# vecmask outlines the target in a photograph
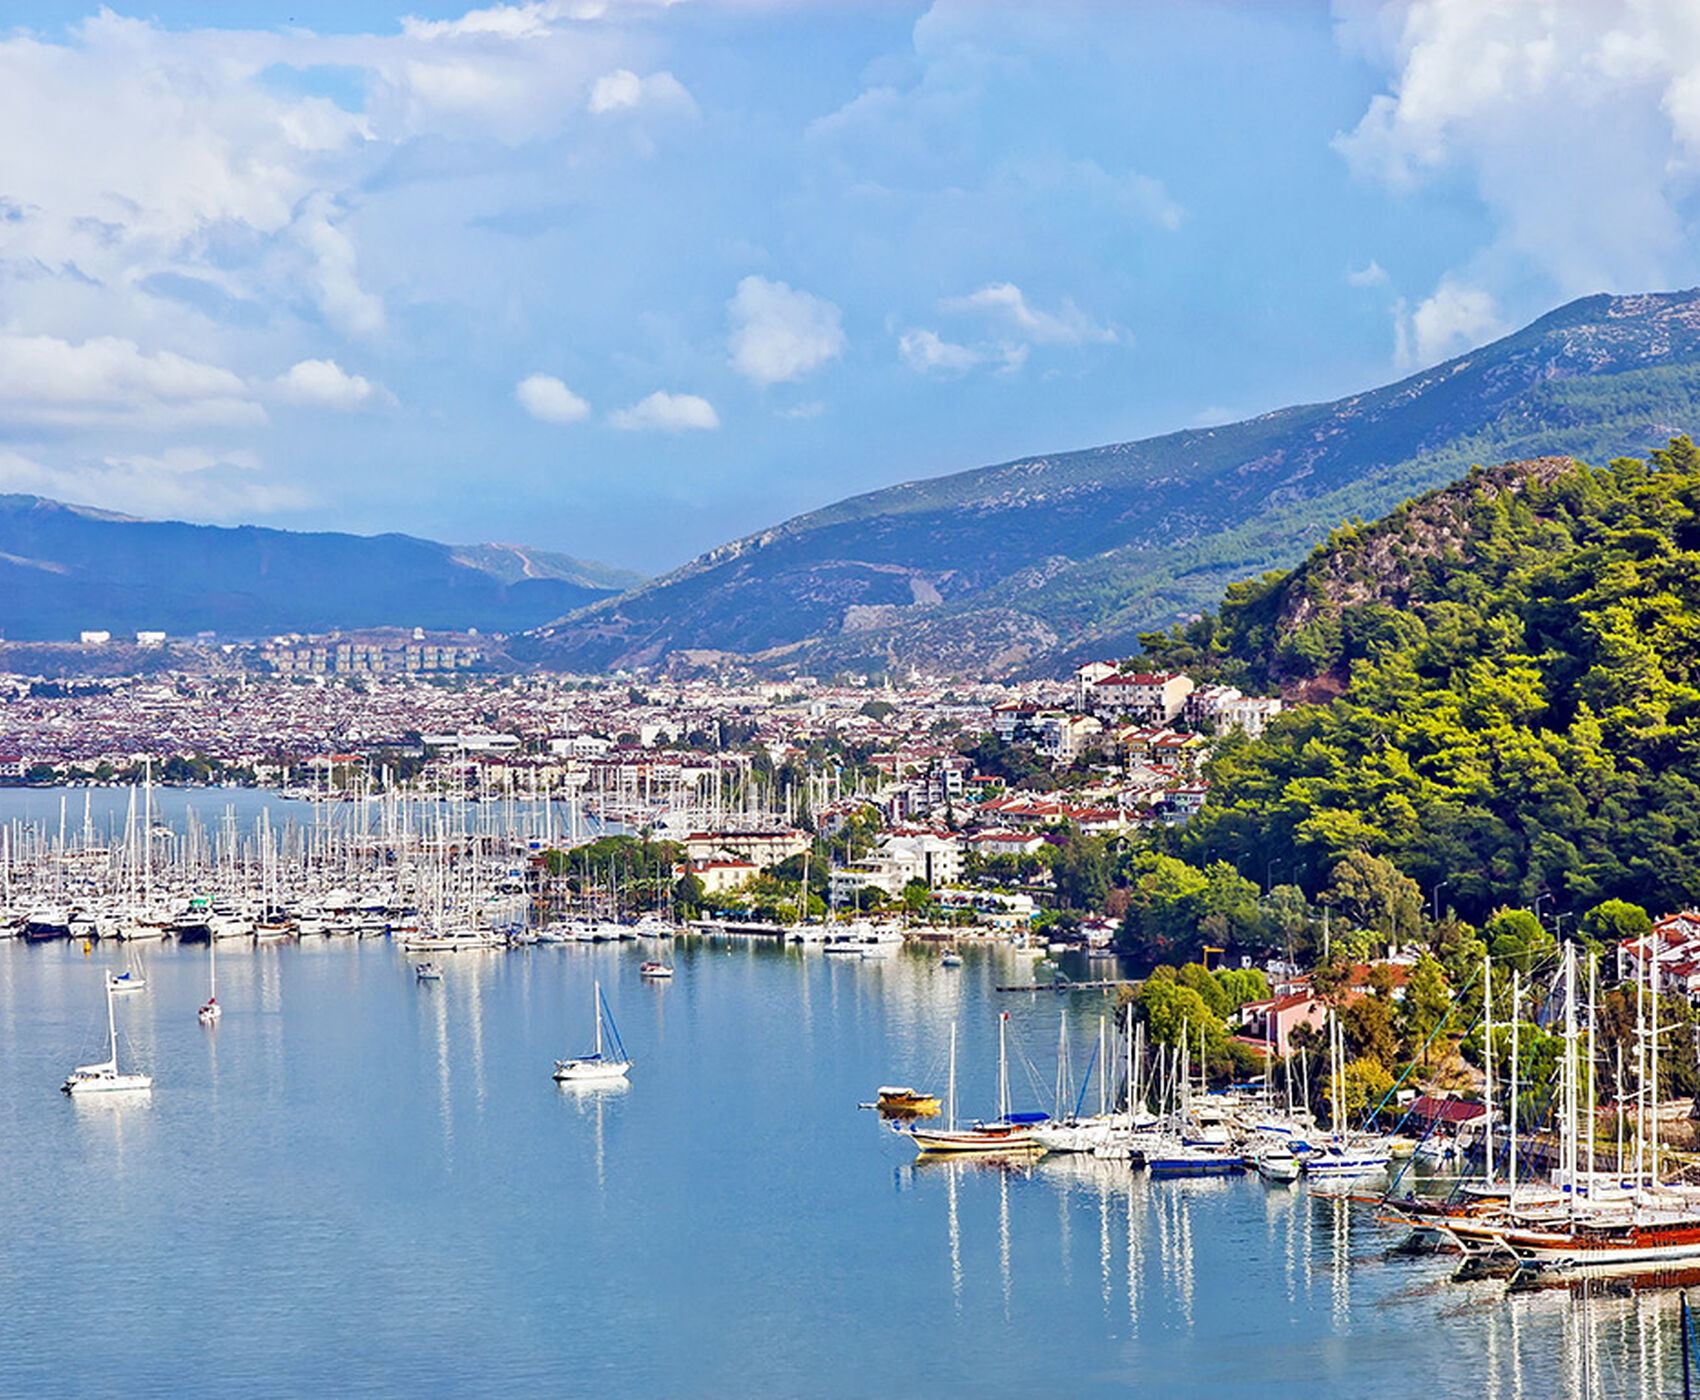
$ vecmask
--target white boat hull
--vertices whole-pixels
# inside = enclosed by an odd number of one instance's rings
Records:
[[[582,1059],[583,1060],[558,1061],[553,1077],[557,1083],[584,1083],[607,1082],[626,1079],[631,1062]]]

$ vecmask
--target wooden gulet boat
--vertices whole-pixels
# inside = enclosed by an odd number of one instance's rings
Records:
[[[950,1064],[947,1098],[948,1111],[947,1126],[941,1130],[915,1128],[908,1131],[921,1155],[1017,1154],[1042,1155],[1045,1149],[1033,1136],[1033,1125],[1046,1120],[1045,1114],[1012,1114],[1009,1109],[1006,1046],[1008,1012],[999,1014],[999,1118],[991,1122],[977,1123],[958,1130],[956,1123],[956,1027],[951,1025]]]

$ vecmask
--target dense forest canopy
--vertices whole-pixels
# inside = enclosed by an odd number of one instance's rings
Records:
[[[1293,699],[1335,699],[1292,708],[1259,741],[1226,740],[1210,764],[1211,798],[1180,839],[1178,853],[1198,866],[1225,860],[1254,871],[1273,869],[1314,895],[1350,851],[1385,857],[1415,881],[1432,907],[1451,906],[1478,922],[1500,904],[1546,905],[1549,913],[1580,912],[1614,897],[1662,910],[1700,901],[1700,466],[1700,451],[1684,436],[1645,460],[1622,458],[1599,470],[1554,457],[1483,471],[1403,506],[1376,524],[1343,526],[1299,568],[1235,587],[1216,614],[1144,641],[1154,662],[1240,683],[1277,685]]]

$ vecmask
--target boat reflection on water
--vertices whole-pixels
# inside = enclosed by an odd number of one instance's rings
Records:
[[[986,1152],[970,1154],[935,1153],[919,1153],[907,1167],[898,1169],[913,1174],[929,1174],[943,1172],[1008,1173],[1030,1178],[1034,1175],[1042,1159],[1035,1149],[1014,1149],[1007,1152]]]
[[[558,1097],[575,1108],[579,1116],[589,1118],[593,1126],[593,1141],[597,1186],[599,1190],[605,1187],[606,1147],[606,1115],[609,1109],[618,1105],[631,1089],[631,1083],[623,1078],[606,1078],[597,1080],[555,1080]]]
[[[1700,1266],[1652,1268],[1641,1266],[1590,1266],[1558,1271],[1521,1269],[1511,1275],[1507,1291],[1515,1295],[1562,1292],[1580,1300],[1609,1297],[1626,1298],[1642,1292],[1700,1289]]]

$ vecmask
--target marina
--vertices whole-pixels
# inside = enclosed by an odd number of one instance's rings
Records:
[[[1089,1059],[1104,1006],[1097,993],[1037,1003],[997,995],[1028,958],[1015,950],[972,948],[955,971],[918,947],[872,963],[826,957],[804,947],[697,938],[676,942],[672,982],[643,979],[640,943],[541,945],[457,961],[440,981],[421,985],[410,958],[389,939],[322,939],[218,949],[219,1026],[197,1028],[192,1010],[206,996],[207,950],[162,942],[147,953],[148,988],[119,1007],[120,1063],[153,1074],[151,1093],[70,1100],[52,1091],[82,1045],[107,1047],[101,982],[123,945],[32,944],[0,941],[0,1132],[11,1189],[0,1207],[0,1257],[20,1345],[0,1355],[0,1393],[226,1395],[231,1375],[266,1375],[282,1390],[558,1393],[595,1374],[600,1393],[885,1394],[894,1361],[869,1339],[924,1328],[928,1344],[902,1359],[904,1380],[947,1395],[1044,1392],[1063,1354],[1077,1394],[1343,1396],[1402,1391],[1416,1374],[1432,1396],[1666,1395],[1680,1368],[1675,1292],[1561,1287],[1509,1293],[1503,1277],[1457,1283],[1457,1257],[1392,1253],[1409,1232],[1343,1183],[1267,1184],[1255,1173],[1171,1181],[1091,1154],[931,1160],[859,1103],[875,1084],[940,1088],[955,1027],[963,1105],[998,1103],[998,1017],[1008,1009],[1010,1099],[1024,1108],[1049,1103],[1052,1086],[1024,1063],[1048,1060],[1064,1012],[1077,1064]],[[595,1086],[550,1084],[550,1062],[589,1037],[598,981],[640,1074]],[[63,1300],[97,1290],[149,1318],[149,1341],[64,1331]],[[45,1201],[58,1202],[52,1232],[26,1226]],[[240,1280],[241,1308],[203,1306]],[[592,1323],[577,1307],[588,1288],[606,1300]],[[196,1380],[213,1353],[220,1373]]]

